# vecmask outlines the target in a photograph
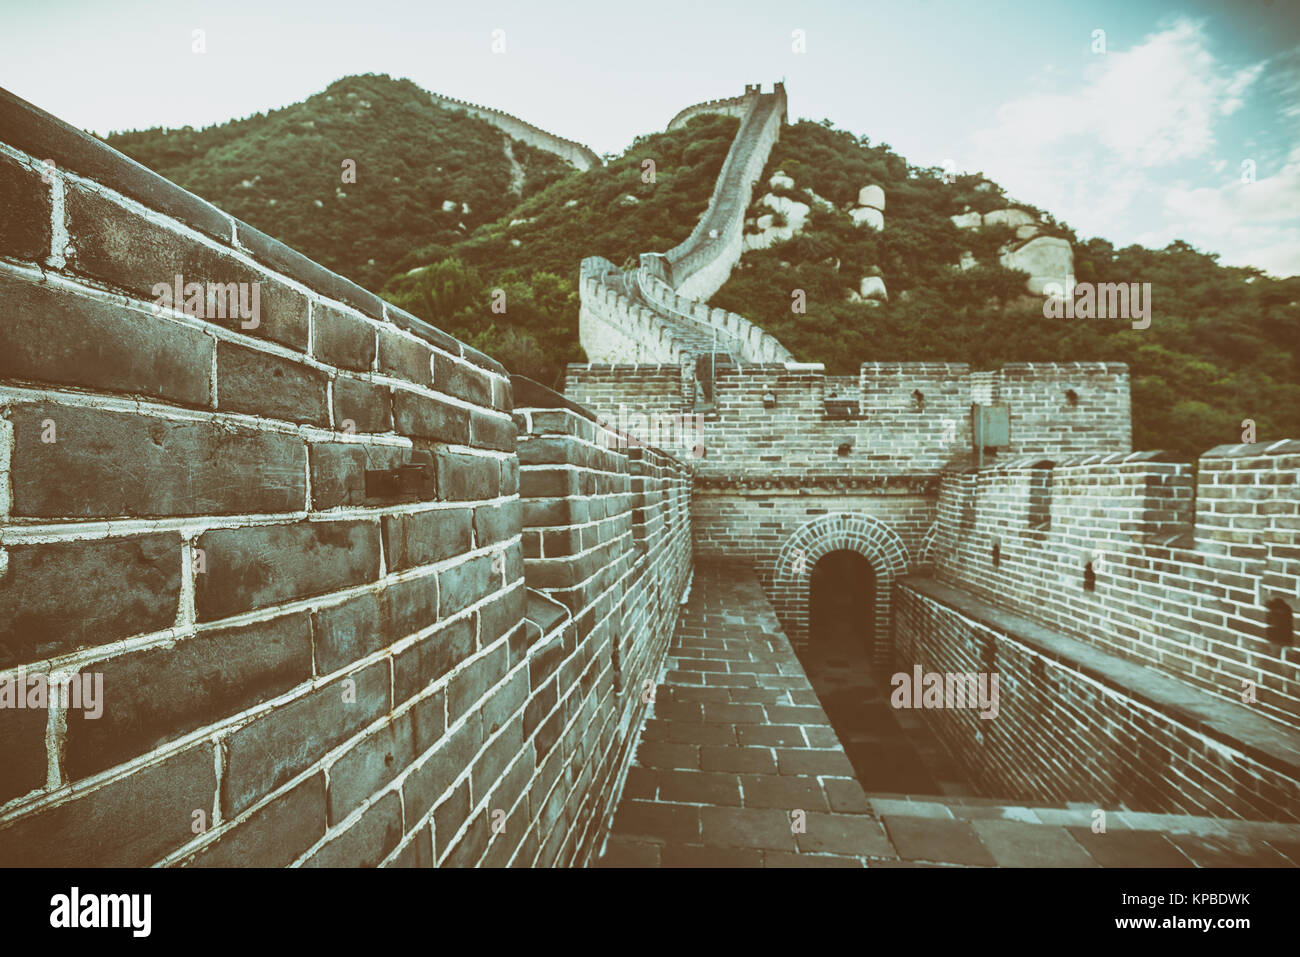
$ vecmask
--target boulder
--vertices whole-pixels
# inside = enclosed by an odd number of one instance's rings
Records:
[[[865,300],[888,300],[888,295],[883,278],[876,276],[864,276],[860,281],[859,296]]]
[[[1005,225],[1017,227],[1036,224],[1036,220],[1033,216],[1024,210],[1012,208],[991,211],[983,216],[983,225],[987,226],[1000,225]]]
[[[778,170],[769,180],[769,186],[772,188],[778,188],[793,189],[795,185],[794,180],[783,171]]]
[[[861,188],[858,195],[858,205],[861,206],[871,207],[883,211],[885,210],[885,196],[883,190],[880,186],[872,184]]]
[[[999,260],[1005,268],[1020,270],[1029,273],[1027,288],[1031,293],[1042,294],[1048,284],[1054,284],[1061,288],[1065,287],[1068,277],[1073,275],[1073,253],[1069,242],[1061,238],[1037,237],[1017,248],[1003,253]]]
[[[968,250],[963,252],[958,265],[961,270],[965,271],[975,267],[979,264],[971,252]]]
[[[452,212],[457,210],[460,204],[455,201],[449,200],[444,200],[441,205],[442,211],[447,212]]]
[[[863,206],[851,210],[849,214],[855,226],[860,226],[865,223],[880,232],[884,227],[884,215],[878,208]]]
[[[1023,225],[1017,227],[1015,232],[1016,238],[1021,240],[1033,238],[1039,231],[1038,225]]]
[[[955,226],[960,229],[966,229],[979,227],[982,222],[982,217],[976,210],[950,217]]]

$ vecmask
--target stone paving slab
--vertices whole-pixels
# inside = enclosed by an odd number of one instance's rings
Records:
[[[1124,811],[1108,812],[1106,833],[1092,832],[1092,805],[1081,802],[1050,804],[981,797],[865,793],[814,689],[752,573],[701,567],[669,649],[664,680],[659,684],[598,867],[887,867],[978,866],[1069,867],[1179,867],[1300,866],[1300,825],[1237,821]]]

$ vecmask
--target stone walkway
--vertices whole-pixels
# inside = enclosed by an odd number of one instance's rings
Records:
[[[692,866],[771,867],[828,866],[1300,866],[1300,826],[1233,822],[1182,816],[1109,812],[1105,835],[1091,832],[1092,805],[1035,806],[952,795],[921,797],[865,793],[809,679],[753,575],[733,569],[700,568],[670,649],[665,680],[659,685],[603,856],[596,867]]]

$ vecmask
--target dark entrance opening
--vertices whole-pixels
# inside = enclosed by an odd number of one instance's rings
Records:
[[[904,794],[973,794],[964,781],[964,776],[920,717],[911,711],[896,711],[890,704],[892,664],[882,669],[873,662],[879,582],[872,562],[857,552],[840,550],[827,553],[811,568],[809,596],[809,643],[799,652],[804,668],[863,788],[869,793]]]
[[[874,568],[865,557],[853,551],[834,551],[823,556],[812,569],[809,595],[810,641],[819,651],[830,652],[840,651],[870,654],[874,643],[876,592],[876,578]]]

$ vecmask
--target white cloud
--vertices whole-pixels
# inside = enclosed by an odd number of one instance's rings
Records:
[[[1283,92],[1273,116],[1280,110],[1284,122],[1300,116],[1286,90],[1300,89],[1300,56],[1293,54],[1237,68],[1221,63],[1209,49],[1203,24],[1183,19],[1150,36],[1132,49],[1093,56],[1076,90],[1061,92],[1028,92],[998,109],[993,127],[973,133],[970,169],[981,169],[1014,196],[1044,208],[1074,226],[1083,236],[1098,235],[1123,246],[1134,241],[1160,248],[1176,238],[1221,254],[1224,263],[1255,265],[1281,275],[1300,271],[1300,151],[1292,150],[1286,165],[1248,185],[1239,182],[1239,159],[1226,159],[1218,147],[1219,124],[1227,117],[1254,106],[1261,89]],[[1292,136],[1295,122],[1285,122]]]

